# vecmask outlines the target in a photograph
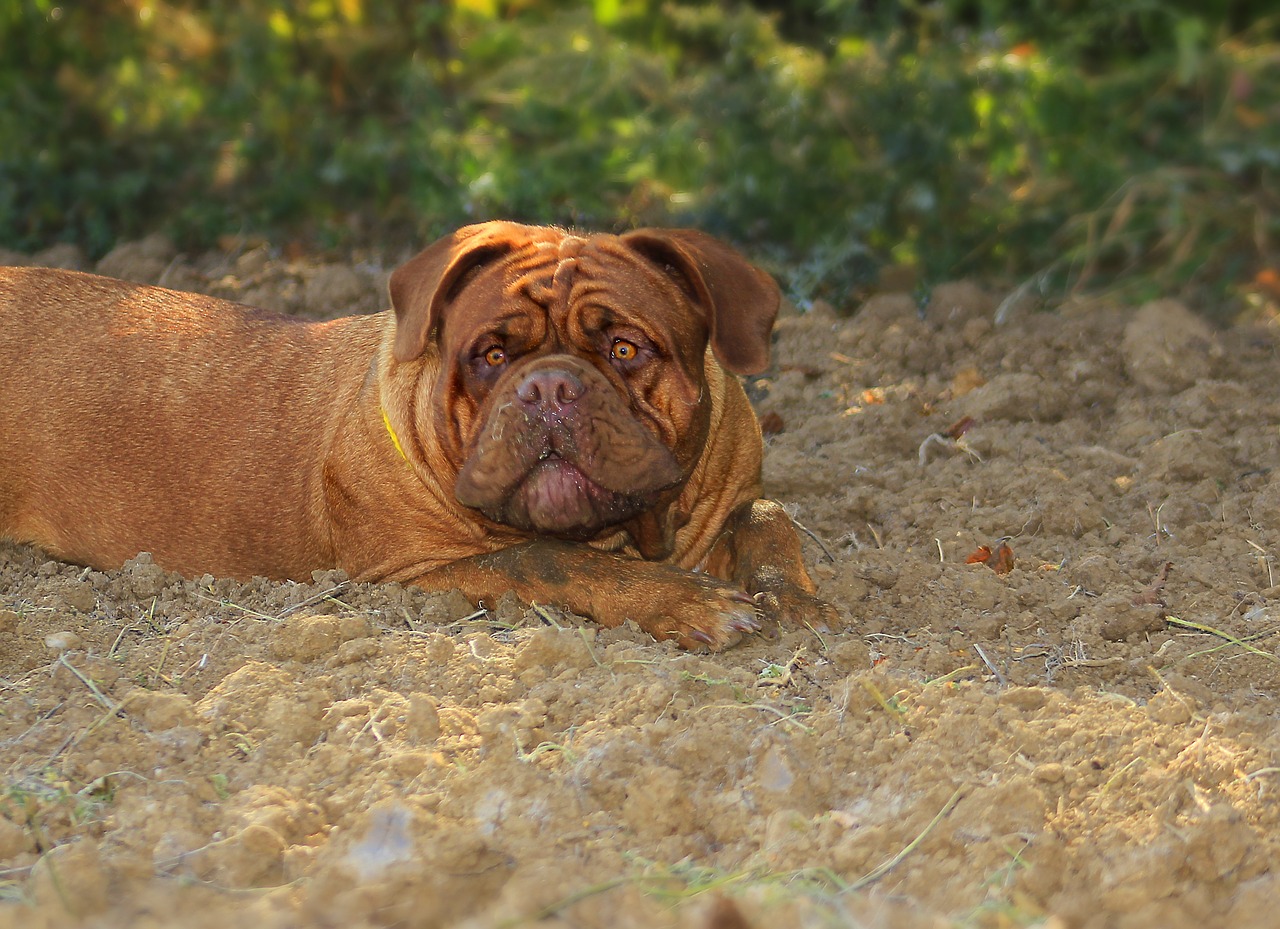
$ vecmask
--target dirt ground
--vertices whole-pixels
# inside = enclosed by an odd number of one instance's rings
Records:
[[[825,635],[775,630],[717,655],[685,653],[626,627],[610,632],[550,608],[528,609],[508,599],[478,610],[458,596],[348,583],[340,573],[320,572],[307,584],[167,575],[145,555],[107,574],[55,562],[33,549],[0,542],[0,927],[517,927],[1052,927],[1274,927],[1280,862],[1280,329],[1273,321],[1215,330],[1173,301],[1130,307],[1080,303],[1049,314],[1008,306],[969,283],[937,287],[923,316],[906,295],[876,295],[851,319],[821,307],[780,320],[774,370],[750,386],[767,431],[766,486],[812,534],[805,548],[822,593],[840,607],[848,627]],[[118,248],[99,270],[318,316],[379,309],[386,273],[376,262],[327,265],[254,247],[190,261],[155,239]],[[59,247],[32,260],[84,266],[76,252]]]

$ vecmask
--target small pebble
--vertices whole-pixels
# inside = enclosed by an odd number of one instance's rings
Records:
[[[60,652],[80,647],[83,641],[79,635],[70,631],[59,631],[47,635],[44,639],[45,646],[51,650]]]

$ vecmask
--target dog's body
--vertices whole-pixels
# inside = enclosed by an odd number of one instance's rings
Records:
[[[0,536],[37,543],[61,558],[106,569],[148,550],[161,566],[190,575],[306,577],[316,568],[343,567],[355,580],[393,580],[490,599],[511,588],[525,600],[558,603],[612,626],[630,617],[656,636],[720,648],[756,627],[757,605],[785,620],[821,624],[834,614],[812,595],[793,526],[777,505],[758,499],[762,439],[741,385],[720,366],[744,373],[764,368],[777,293],[773,283],[725,247],[700,234],[655,231],[580,239],[557,230],[496,223],[467,228],[428,249],[392,275],[392,312],[320,323],[269,314],[214,299],[63,271],[0,268]]]

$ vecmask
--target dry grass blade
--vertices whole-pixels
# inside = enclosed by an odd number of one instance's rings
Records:
[[[991,661],[981,646],[975,643],[973,647],[986,666],[993,674],[1001,687],[1007,686],[1008,682],[1004,675],[1000,671]]]
[[[820,547],[830,563],[836,563],[836,559],[821,537],[812,530],[802,524],[793,517],[792,521],[796,527],[806,534]]]
[[[98,703],[106,709],[114,713],[119,710],[120,706],[104,694],[93,681],[72,665],[64,654],[59,659],[59,663],[64,666],[88,688]]]
[[[211,597],[201,593],[195,593],[196,598],[202,600],[216,604],[221,607],[230,607],[254,618],[267,621],[275,621],[277,617],[241,605],[229,600],[222,598]]]
[[[789,713],[766,703],[757,702],[749,704],[708,704],[694,708],[696,712],[715,709],[726,710],[756,710],[773,714],[776,718],[775,722],[794,724],[806,733],[811,733],[812,729],[799,721],[798,716],[807,715],[807,711],[800,711]]]
[[[896,854],[848,886],[846,891],[856,891],[882,878],[904,860],[911,852],[915,850],[946,816],[952,811],[963,795],[963,787],[958,787],[939,811],[918,835],[906,846]]]
[[[283,619],[295,613],[324,601],[335,598],[349,589],[351,585],[349,581],[342,581],[330,588],[306,598],[298,603],[290,606],[277,613],[274,618],[278,620]]]
[[[560,624],[549,610],[540,604],[533,602],[530,606],[533,612],[549,626],[561,631],[565,627]]]
[[[498,923],[499,929],[506,929],[520,925],[539,922],[550,918],[581,901],[607,892],[635,881],[637,877],[627,876],[591,885],[550,904],[530,916],[519,916]]]
[[[1172,615],[1164,617],[1170,624],[1219,637],[1243,650],[1273,662],[1280,663],[1280,657],[1272,653],[1252,645],[1246,640],[1236,637],[1221,629],[1201,623],[1182,619]]]
[[[907,716],[904,709],[884,696],[876,684],[869,679],[864,678],[862,682],[865,689],[885,711],[895,718],[899,724],[906,725]]]
[[[969,664],[956,669],[944,675],[926,681],[925,687],[929,687],[938,685],[950,683],[971,673],[978,670],[980,666],[976,664]]]

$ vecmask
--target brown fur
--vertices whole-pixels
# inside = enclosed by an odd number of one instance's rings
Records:
[[[762,439],[737,378],[764,368],[778,295],[773,281],[716,240],[690,231],[647,230],[622,236],[577,237],[555,229],[488,222],[445,237],[395,272],[390,286],[394,311],[316,324],[217,300],[66,271],[0,268],[0,536],[37,544],[66,560],[108,569],[146,550],[165,568],[188,574],[306,578],[313,569],[341,567],[357,580],[395,580],[487,599],[513,588],[524,600],[557,603],[611,626],[632,618],[655,636],[720,648],[757,627],[757,608],[786,621],[821,624],[834,614],[813,596],[793,525],[778,505],[758,499]],[[634,363],[612,357],[619,339],[645,349]],[[569,392],[563,408],[537,393],[538,386]],[[536,486],[530,468],[547,469]]]

